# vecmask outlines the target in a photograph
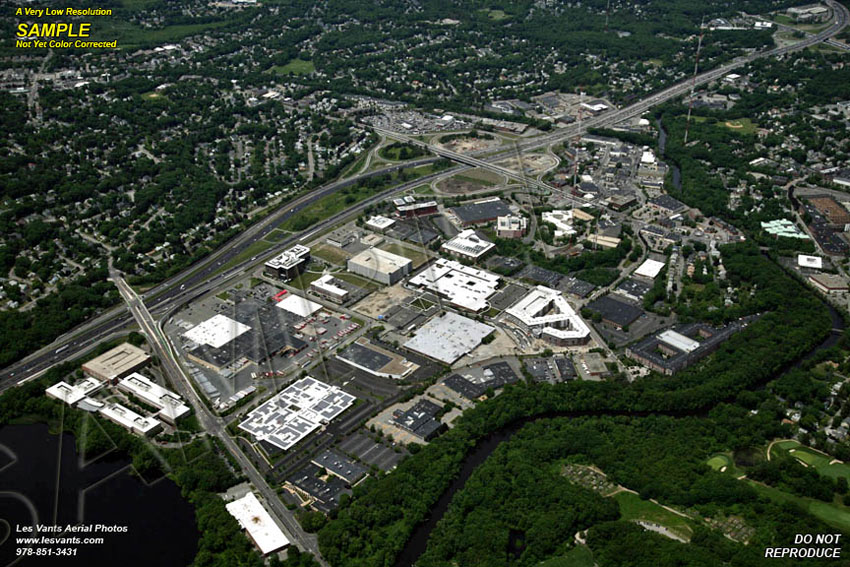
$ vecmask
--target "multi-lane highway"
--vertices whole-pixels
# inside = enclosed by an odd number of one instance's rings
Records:
[[[223,266],[288,218],[296,214],[319,199],[365,178],[398,169],[426,163],[436,158],[431,158],[408,164],[399,164],[383,170],[357,176],[327,185],[282,207],[194,266],[145,293],[144,298],[151,311],[156,314],[167,313],[194,297],[219,285],[231,275],[243,272],[248,267],[262,260],[255,258],[243,262],[225,274],[217,273]],[[614,110],[548,134],[534,138],[519,144],[519,151],[530,151],[575,137],[590,128],[607,126],[641,114],[654,106],[685,94],[692,86],[705,84],[757,59],[782,55],[828,40],[845,28],[850,18],[848,9],[834,0],[827,0],[835,15],[833,23],[818,34],[809,36],[795,44],[760,52],[753,53],[653,94],[642,100],[624,108]],[[57,363],[79,355],[131,323],[131,319],[124,309],[116,308],[81,326],[47,347],[0,372],[0,391],[38,374]],[[495,165],[516,150],[506,150],[481,159],[432,146],[427,146],[436,154],[464,164],[493,170],[515,179],[537,185],[537,180],[525,180],[520,174]],[[333,224],[343,217],[403,189],[395,188],[384,192],[344,212],[316,225],[311,232]],[[271,249],[275,251],[298,240],[296,236]],[[417,184],[428,180],[420,179]]]

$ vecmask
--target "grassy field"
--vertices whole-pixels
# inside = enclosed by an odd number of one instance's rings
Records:
[[[790,440],[776,443],[771,449],[771,456],[775,456],[783,453],[789,454],[808,466],[814,467],[819,474],[832,478],[844,477],[850,480],[850,465],[839,463],[830,464],[833,459],[832,457],[810,448],[803,446],[795,441]]]
[[[503,10],[495,9],[484,9],[483,12],[486,12],[486,14],[491,20],[500,21],[505,19],[509,17]]]
[[[647,500],[643,500],[636,494],[629,492],[621,492],[613,496],[620,508],[621,517],[625,520],[643,520],[664,526],[672,532],[686,539],[690,539],[693,534],[693,528],[691,522],[685,518],[673,513],[659,505]]]
[[[758,127],[748,118],[744,118],[740,119],[737,119],[720,123],[727,128],[736,132],[739,132],[743,134],[754,134]]]
[[[385,251],[410,259],[413,263],[414,270],[428,261],[428,257],[425,253],[406,246],[394,243],[385,243],[379,246],[379,248]]]
[[[316,272],[305,272],[294,278],[289,282],[291,286],[301,290],[305,290],[309,287],[312,282],[320,278],[324,274]]]
[[[275,229],[264,237],[264,240],[275,243],[279,242],[283,240],[288,236],[287,232],[277,229]]]
[[[382,287],[376,282],[374,282],[354,274],[347,272],[341,272],[334,275],[334,277],[354,285],[363,289],[374,290]]]
[[[290,61],[284,66],[277,65],[270,68],[269,71],[278,75],[290,75],[288,74],[299,75],[308,74],[315,71],[315,66],[312,61],[305,61],[297,58]]]
[[[836,505],[808,498],[800,497],[787,493],[776,488],[764,485],[746,478],[745,481],[759,493],[777,502],[788,502],[796,505],[830,525],[845,532],[850,532],[850,510]]]
[[[719,471],[725,467],[728,471],[728,467],[733,464],[731,460],[727,455],[715,455],[708,460],[707,463],[713,470]]]
[[[98,22],[97,29],[93,26],[91,40],[96,41],[106,41],[117,40],[119,48],[128,49],[176,42],[186,37],[225,26],[228,22],[222,21],[194,24],[187,24],[167,26],[160,29],[144,29],[132,23],[109,18],[105,18]]]
[[[311,254],[326,261],[336,265],[344,265],[350,256],[350,255],[345,252],[341,249],[327,244],[321,244],[311,249]]]
[[[563,556],[550,559],[539,564],[539,567],[594,567],[593,555],[591,551],[587,546],[579,545]]]

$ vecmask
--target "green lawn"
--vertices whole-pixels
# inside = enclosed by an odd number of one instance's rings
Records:
[[[594,567],[593,554],[587,546],[579,545],[563,556],[553,558],[539,564],[539,567]]]
[[[104,18],[98,21],[97,29],[92,25],[92,41],[106,41],[117,40],[117,47],[123,49],[130,49],[142,46],[152,46],[167,43],[173,43],[189,36],[198,34],[227,25],[227,21],[217,21],[205,23],[173,25],[158,29],[144,29],[127,21],[123,21],[113,18]]]
[[[693,526],[689,520],[665,509],[661,506],[650,501],[641,499],[638,495],[630,492],[621,492],[613,496],[620,508],[621,517],[625,520],[644,520],[664,526],[672,532],[686,539],[690,539],[693,534]]]
[[[719,124],[735,132],[738,132],[744,134],[754,134],[758,127],[748,118],[744,118],[740,119],[719,122]]]
[[[380,284],[354,274],[347,272],[334,273],[334,277],[346,282],[350,283],[358,287],[369,290],[374,290],[380,288]]]
[[[301,290],[305,290],[309,287],[312,282],[320,278],[324,274],[315,272],[305,272],[292,279],[288,284],[291,286]]]
[[[275,243],[283,240],[290,235],[286,232],[278,229],[275,229],[264,237],[264,240]]]
[[[301,75],[311,73],[315,71],[315,66],[312,61],[305,61],[296,58],[296,59],[289,61],[285,66],[275,65],[268,70],[278,75],[289,75],[290,73],[294,75]]]
[[[428,257],[425,253],[406,246],[394,243],[384,243],[378,247],[385,251],[410,259],[413,263],[413,268],[415,269],[428,261]]]
[[[727,455],[715,455],[708,460],[707,463],[713,470],[719,471],[725,467],[729,468],[728,467],[733,464],[731,460]]]
[[[814,467],[819,474],[832,478],[844,477],[850,480],[850,465],[839,463],[830,464],[833,458],[808,447],[802,446],[798,442],[790,440],[776,443],[771,450],[772,457],[782,452],[786,452],[797,459],[809,466]]]
[[[509,17],[503,10],[495,9],[484,9],[481,11],[486,12],[488,17],[492,20],[499,21],[503,20]]]
[[[350,255],[345,252],[341,249],[328,244],[321,244],[311,249],[311,254],[328,262],[337,265],[345,265]]]
[[[804,497],[800,497],[787,493],[776,488],[758,483],[746,478],[747,483],[759,493],[777,502],[786,502],[794,504],[832,526],[850,534],[850,511],[846,508],[825,502]]]

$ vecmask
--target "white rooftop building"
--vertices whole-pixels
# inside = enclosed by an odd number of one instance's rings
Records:
[[[419,329],[412,338],[405,343],[404,347],[445,363],[450,364],[475,349],[487,335],[494,331],[494,327],[481,323],[449,311],[434,317]]]
[[[823,261],[821,257],[799,254],[797,258],[798,266],[801,267],[815,269],[822,269],[823,265]]]
[[[580,316],[569,304],[559,291],[543,286],[538,286],[507,310],[506,314],[522,327],[533,334],[560,346],[586,344],[590,339],[590,329]]]
[[[658,335],[659,339],[666,344],[678,350],[688,353],[692,352],[700,347],[700,342],[684,335],[673,330],[667,330]]]
[[[489,308],[488,300],[496,291],[501,279],[498,275],[484,270],[466,266],[457,261],[440,258],[428,266],[418,274],[409,280],[410,286],[423,288],[433,292],[444,298],[452,305],[474,312],[479,312]]]
[[[183,334],[184,337],[198,344],[204,344],[213,348],[219,348],[243,334],[252,328],[221,314],[218,314],[197,325],[190,330]]]
[[[307,376],[289,386],[273,397],[249,413],[246,419],[238,427],[251,434],[259,441],[264,441],[283,450],[288,450],[313,431],[327,424],[352,405],[356,398],[337,387],[329,385]]]
[[[382,283],[386,285],[392,285],[400,280],[412,270],[412,263],[410,259],[376,248],[370,248],[359,253],[348,260],[347,265],[348,271]]]
[[[158,414],[162,419],[170,423],[175,423],[177,419],[189,413],[190,409],[187,405],[183,404],[180,397],[176,394],[154,382],[145,376],[138,373],[134,373],[118,382],[118,389],[129,393],[146,403],[160,410]]]
[[[99,413],[105,418],[125,428],[132,432],[145,436],[153,435],[162,429],[162,423],[153,417],[145,417],[120,404],[114,403],[108,403],[99,409]]]
[[[642,265],[635,270],[634,275],[645,277],[652,279],[658,276],[658,275],[665,266],[665,262],[650,259],[646,259]]]
[[[555,210],[547,212],[542,212],[542,221],[550,223],[555,226],[555,238],[566,238],[575,234],[578,232],[572,227],[573,217],[573,210]]]
[[[65,403],[70,406],[74,406],[83,399],[103,388],[105,383],[91,377],[86,377],[72,386],[64,381],[61,381],[45,390],[47,396]]]
[[[231,502],[226,505],[227,511],[234,517],[263,555],[270,554],[287,546],[290,542],[268,512],[253,493],[249,492],[242,498]]]
[[[395,220],[381,215],[371,216],[365,223],[365,226],[370,229],[382,232],[386,230],[395,224]]]
[[[277,303],[276,306],[297,316],[304,318],[308,317],[322,308],[322,305],[300,296],[292,294],[288,294],[286,298]]]
[[[442,245],[442,249],[451,254],[465,258],[475,260],[484,255],[496,246],[495,244],[481,237],[472,229],[468,229],[461,232],[453,238]]]

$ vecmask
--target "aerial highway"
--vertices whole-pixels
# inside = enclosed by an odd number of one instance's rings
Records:
[[[430,163],[434,157],[407,163],[333,182],[284,205],[198,263],[146,292],[142,296],[153,314],[169,313],[189,300],[223,283],[228,277],[244,272],[248,267],[260,263],[277,251],[299,240],[301,236],[294,236],[273,247],[261,257],[246,260],[224,274],[220,273],[221,268],[284,221],[323,197],[366,178],[399,169]],[[584,120],[581,125],[575,124],[518,144],[519,151],[528,151],[570,139],[593,127],[604,127],[641,114],[652,107],[687,93],[692,87],[705,84],[757,59],[784,55],[830,39],[846,27],[850,18],[850,10],[834,0],[827,0],[834,13],[833,23],[820,33],[808,36],[794,44],[750,54],[655,93],[631,105]],[[0,372],[0,391],[38,375],[57,363],[79,356],[132,323],[132,319],[122,306],[110,310],[65,335],[53,343]],[[520,174],[495,164],[511,155],[517,149],[510,149],[480,158],[450,151],[426,144],[434,154],[471,166],[482,167],[536,186],[542,182],[526,179]],[[411,183],[382,192],[312,227],[311,232],[330,226],[350,214],[399,191],[409,188]],[[422,144],[401,134],[392,133],[392,137]],[[416,185],[426,182],[428,178],[416,180]],[[444,175],[452,170],[444,170],[438,175]]]

